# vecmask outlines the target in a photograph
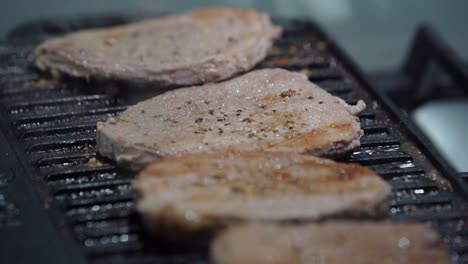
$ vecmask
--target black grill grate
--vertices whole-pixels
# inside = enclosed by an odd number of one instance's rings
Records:
[[[131,185],[133,174],[121,170],[108,163],[96,160],[95,145],[96,122],[105,120],[125,109],[123,99],[100,92],[93,92],[93,84],[71,80],[58,84],[41,81],[41,76],[31,69],[28,55],[35,42],[52,34],[64,34],[63,29],[79,29],[75,20],[71,26],[63,25],[50,32],[45,29],[51,26],[50,20],[45,28],[36,25],[28,39],[20,38],[24,46],[7,42],[0,44],[0,104],[18,141],[19,153],[25,153],[27,159],[23,162],[37,173],[31,176],[31,182],[37,183],[37,190],[60,212],[52,217],[64,219],[66,224],[64,228],[70,232],[90,262],[97,263],[206,263],[207,252],[168,246],[161,241],[145,237],[135,209]],[[276,44],[270,56],[257,67],[271,67],[278,66],[303,72],[325,89],[351,103],[363,98],[369,107],[360,117],[365,134],[361,146],[345,160],[360,163],[373,169],[391,184],[394,190],[388,217],[395,220],[419,220],[428,222],[441,232],[454,253],[454,261],[461,263],[468,260],[468,228],[465,221],[468,215],[465,204],[436,169],[405,134],[399,123],[394,121],[380,106],[381,102],[376,100],[343,62],[344,58],[335,53],[333,43],[312,24],[305,22],[284,22],[285,34]],[[18,41],[18,32],[11,39]]]

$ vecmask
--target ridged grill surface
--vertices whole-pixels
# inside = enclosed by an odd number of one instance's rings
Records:
[[[89,257],[90,261],[96,263],[206,263],[207,252],[175,247],[157,239],[146,237],[136,212],[131,185],[133,174],[124,171],[107,162],[100,162],[95,150],[96,122],[115,116],[126,108],[121,98],[111,96],[92,88],[95,84],[69,80],[58,83],[42,82],[41,75],[31,69],[29,53],[34,42],[27,46],[14,46],[6,42],[0,45],[0,104],[7,113],[12,129],[20,140],[22,149],[28,158],[28,164],[36,169],[47,195],[61,210],[71,232]],[[281,67],[302,72],[308,75],[309,79],[331,93],[351,103],[363,98],[369,107],[360,117],[361,125],[365,132],[360,145],[345,161],[356,162],[371,168],[392,185],[393,192],[387,217],[396,220],[418,220],[428,222],[441,233],[454,253],[454,261],[462,263],[468,260],[468,229],[466,221],[468,215],[465,204],[443,179],[426,164],[424,158],[399,130],[398,125],[387,115],[344,66],[329,47],[329,40],[312,25],[304,22],[285,23],[285,34],[276,44],[269,57],[257,67]],[[0,220],[2,220],[2,200],[0,182]],[[45,38],[43,34],[36,39]]]

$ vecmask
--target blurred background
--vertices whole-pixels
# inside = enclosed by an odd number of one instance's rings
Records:
[[[0,0],[0,36],[4,36],[15,25],[33,19],[95,14],[104,12],[133,11],[143,10],[156,12],[171,11],[178,12],[196,7],[219,5],[228,5],[253,8],[265,11],[276,17],[301,17],[317,21],[338,43],[364,71],[374,86],[390,94],[394,100],[420,127],[452,164],[460,171],[468,171],[468,138],[465,133],[468,129],[468,121],[464,113],[468,113],[468,104],[465,97],[468,86],[450,80],[447,75],[440,72],[430,74],[436,75],[436,82],[431,89],[442,90],[458,90],[462,91],[440,96],[423,96],[412,101],[405,97],[413,97],[412,89],[422,89],[417,82],[405,82],[408,76],[402,76],[401,70],[417,28],[423,23],[432,25],[440,34],[444,41],[460,57],[460,61],[468,61],[468,34],[466,27],[468,20],[466,13],[468,9],[468,1],[458,0],[441,1],[437,0],[363,0],[359,1],[341,0],[269,0],[181,1],[141,0],[137,1],[117,0],[87,0],[73,1],[51,0],[32,1],[24,0]]]
[[[412,1],[396,0],[363,0],[359,1],[341,0],[265,0],[184,1],[140,0],[136,1],[118,0],[82,0],[78,1],[44,0],[39,1],[23,0],[1,0],[0,17],[0,35],[4,35],[9,30],[18,23],[37,18],[129,10],[174,11],[179,11],[201,6],[228,5],[250,7],[268,12],[274,16],[287,17],[306,17],[319,22],[345,49],[366,71],[386,70],[398,67],[402,61],[405,51],[418,24],[425,22],[430,22],[440,31],[444,32],[444,36],[464,58],[468,58],[468,35],[466,29],[468,2],[461,0],[442,1],[438,0],[416,0]]]

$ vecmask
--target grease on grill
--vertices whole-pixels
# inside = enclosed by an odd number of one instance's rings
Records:
[[[59,80],[57,79],[39,79],[37,80],[33,80],[24,82],[23,85],[24,88],[31,88],[48,87],[55,87],[57,84]]]
[[[93,157],[89,159],[85,164],[86,166],[91,167],[100,167],[105,165],[105,163],[97,159],[95,158],[97,157]]]
[[[327,59],[320,55],[312,56],[301,57],[300,55],[295,55],[298,57],[293,57],[281,55],[274,56],[268,57],[265,61],[260,64],[260,67],[280,67],[291,70],[295,70],[304,67],[323,68],[328,66],[328,62]]]

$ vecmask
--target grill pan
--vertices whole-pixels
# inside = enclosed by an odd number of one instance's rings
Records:
[[[104,92],[119,84],[104,84],[70,79],[53,83],[32,68],[30,52],[40,41],[84,28],[115,25],[133,21],[144,16],[122,14],[80,18],[37,21],[19,26],[0,42],[0,120],[1,126],[0,143],[4,150],[0,165],[0,235],[3,239],[0,248],[2,263],[209,263],[207,250],[172,245],[156,238],[147,238],[136,213],[131,184],[134,173],[128,172],[97,156],[95,150],[96,123],[117,115],[131,103],[118,93]],[[275,20],[286,29],[281,39],[277,40],[271,53],[257,68],[280,67],[306,73],[311,81],[351,104],[362,98],[369,107],[360,116],[361,125],[365,132],[359,148],[342,161],[360,163],[376,171],[394,188],[387,217],[395,221],[417,220],[428,223],[441,233],[452,252],[454,263],[468,263],[467,178],[456,174],[437,154],[400,111],[384,96],[370,86],[359,70],[328,36],[314,22],[294,20]]]

